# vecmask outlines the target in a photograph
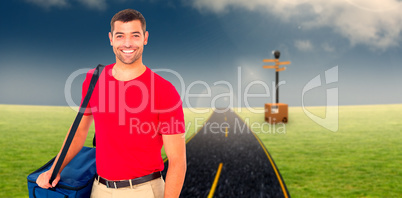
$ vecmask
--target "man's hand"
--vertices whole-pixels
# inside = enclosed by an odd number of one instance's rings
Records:
[[[36,181],[37,184],[42,188],[48,189],[56,186],[60,179],[60,173],[64,168],[75,156],[82,148],[85,142],[87,135],[89,129],[92,122],[93,122],[93,118],[92,114],[87,116],[83,116],[83,117],[79,125],[74,138],[69,149],[58,174],[52,184],[49,183],[55,164],[55,163],[53,165],[51,169],[39,175],[39,176]],[[71,129],[71,126],[67,134],[62,147],[59,153],[60,154],[64,146],[64,144],[68,136]],[[54,162],[57,162],[59,158],[59,154],[54,161]]]
[[[36,181],[36,182],[41,188],[45,188],[46,189],[51,188],[56,186],[60,179],[60,174],[58,174],[52,183],[52,184],[49,183],[52,173],[53,172],[49,170],[45,172],[44,172],[41,174],[39,176]]]

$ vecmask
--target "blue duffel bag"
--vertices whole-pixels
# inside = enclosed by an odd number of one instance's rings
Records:
[[[54,158],[37,170],[32,173],[27,177],[28,183],[29,198],[79,198],[90,197],[92,186],[96,173],[95,152],[95,148],[83,147],[81,151],[77,154],[63,170],[61,173],[61,178],[55,188],[51,189],[43,189],[36,184],[36,180],[40,174],[49,170],[52,166],[55,159]]]
[[[56,177],[60,170],[81,120],[90,100],[93,91],[104,67],[103,65],[98,65],[93,75],[86,95],[83,101],[62,149],[56,163],[55,161],[55,157],[43,166],[29,175],[27,176],[28,184],[29,198],[89,198],[91,194],[92,185],[96,175],[95,148],[83,147],[79,153],[66,165],[60,174],[60,179],[58,183],[54,188],[48,189],[43,189],[37,185],[36,181],[40,174],[49,170],[55,164],[49,183],[51,183]],[[93,143],[95,147],[95,136]]]

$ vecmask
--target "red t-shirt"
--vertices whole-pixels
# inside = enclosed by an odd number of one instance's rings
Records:
[[[140,177],[158,171],[162,171],[164,167],[163,160],[161,156],[161,149],[163,144],[162,135],[173,134],[179,134],[185,132],[182,102],[178,93],[172,84],[155,73],[147,67],[145,72],[135,79],[128,81],[120,81],[114,78],[112,74],[113,64],[105,66],[105,67],[96,85],[88,106],[91,109],[84,114],[87,115],[93,114],[95,124],[96,138],[96,159],[97,171],[100,176],[110,180],[125,180]],[[85,97],[94,69],[88,72],[85,80],[83,84],[82,98]]]

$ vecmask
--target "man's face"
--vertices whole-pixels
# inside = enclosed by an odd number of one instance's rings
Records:
[[[148,32],[143,32],[140,20],[130,21],[125,23],[121,21],[116,21],[114,24],[114,29],[112,33],[109,33],[110,44],[113,46],[113,50],[117,58],[117,62],[119,61],[125,64],[131,64],[139,60],[142,62],[142,56],[144,45],[148,44],[147,43],[148,37]]]

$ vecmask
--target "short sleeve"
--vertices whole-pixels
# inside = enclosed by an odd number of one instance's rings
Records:
[[[155,101],[157,102],[156,107],[157,107],[159,122],[159,133],[163,135],[181,134],[185,132],[185,128],[184,115],[182,106],[182,102],[180,96],[175,88],[171,83],[166,81],[166,84],[159,86],[159,93],[155,95],[157,97]]]

